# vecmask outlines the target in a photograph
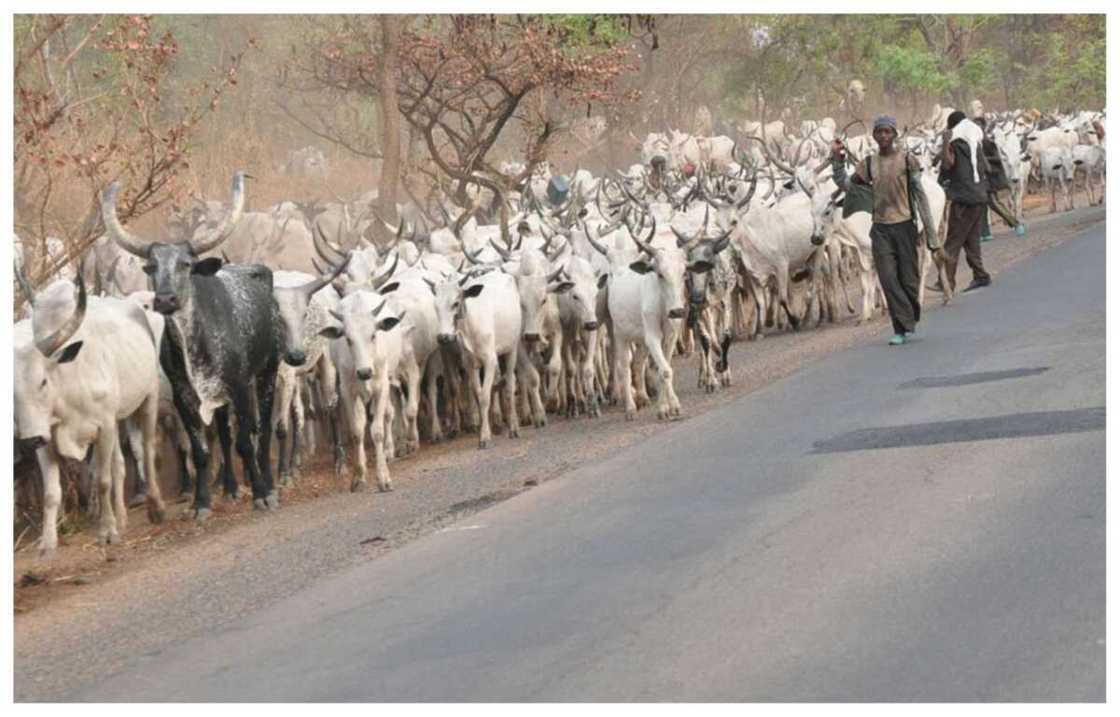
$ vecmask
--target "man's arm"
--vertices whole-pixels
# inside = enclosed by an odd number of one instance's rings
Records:
[[[862,164],[857,164],[855,171],[849,176],[846,171],[845,166],[845,159],[843,155],[843,146],[838,140],[834,140],[831,154],[833,179],[839,189],[847,190],[850,182],[863,185],[869,184],[862,175]]]

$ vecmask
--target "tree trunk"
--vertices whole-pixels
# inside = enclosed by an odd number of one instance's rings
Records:
[[[399,53],[402,25],[402,15],[383,15],[379,18],[381,23],[383,52],[380,70],[380,100],[382,139],[382,160],[378,188],[378,211],[385,220],[394,223],[398,221],[396,210],[401,161],[401,121],[398,99],[398,84],[400,73]]]

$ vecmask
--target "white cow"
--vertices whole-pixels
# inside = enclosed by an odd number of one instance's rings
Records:
[[[1051,212],[1057,212],[1057,191],[1059,186],[1064,197],[1067,211],[1074,209],[1072,193],[1073,173],[1074,169],[1072,149],[1062,146],[1052,146],[1044,149],[1041,153],[1039,158],[1040,170],[1043,181],[1050,190],[1052,200],[1051,207]]]
[[[155,476],[155,436],[159,406],[158,354],[153,334],[142,309],[132,302],[111,298],[88,297],[80,277],[75,300],[73,283],[57,281],[32,299],[34,311],[30,325],[16,332],[14,367],[16,437],[38,443],[37,454],[44,482],[44,511],[40,555],[49,558],[57,547],[57,515],[61,497],[58,457],[83,460],[90,445],[94,445],[102,510],[98,536],[104,543],[118,542],[128,522],[124,498],[124,464],[119,448],[118,422],[135,415],[143,432],[145,473]],[[151,481],[148,497],[148,516],[153,523],[163,520],[164,508],[157,481]],[[117,488],[115,501],[111,497],[114,484]]]
[[[521,336],[522,320],[519,296],[514,278],[503,271],[492,270],[476,278],[463,277],[462,284],[453,278],[444,281],[436,287],[436,306],[439,323],[439,341],[441,345],[460,345],[463,350],[464,365],[479,407],[480,421],[480,448],[487,448],[491,442],[490,403],[500,357],[506,356],[504,380],[508,411],[509,437],[514,438],[519,436],[516,400],[516,359]]]
[[[1103,203],[1105,191],[1104,182],[1106,155],[1104,147],[1097,145],[1080,144],[1075,146],[1072,151],[1072,156],[1074,167],[1074,173],[1084,173],[1086,190],[1090,204]],[[1101,193],[1099,202],[1094,198],[1093,189],[1093,175],[1099,177],[1101,184]]]
[[[680,403],[673,386],[673,370],[670,361],[680,320],[685,316],[683,293],[685,258],[679,248],[662,242],[652,243],[656,233],[656,220],[645,239],[630,235],[640,251],[640,256],[628,265],[613,265],[607,284],[608,307],[613,330],[615,375],[624,402],[627,420],[635,419],[637,407],[634,398],[631,371],[632,347],[638,350],[638,366],[643,366],[645,353],[652,357],[660,378],[658,418],[663,419],[681,416]]]
[[[344,297],[331,315],[342,326],[332,325],[321,329],[322,335],[331,341],[331,357],[338,370],[340,395],[354,447],[353,464],[355,475],[351,482],[351,491],[362,491],[368,485],[364,442],[367,430],[374,449],[376,477],[380,491],[388,491],[392,489],[386,458],[394,453],[391,426],[393,415],[389,384],[399,379],[398,373],[407,343],[405,338],[411,327],[399,325],[402,317],[385,313],[386,299],[372,291],[358,290]]]

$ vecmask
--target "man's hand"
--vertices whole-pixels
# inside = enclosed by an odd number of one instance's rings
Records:
[[[831,145],[831,156],[835,159],[842,159],[844,156],[844,147],[840,140],[834,139]]]
[[[930,250],[935,261],[939,264],[944,263],[946,258],[942,247],[937,247]]]

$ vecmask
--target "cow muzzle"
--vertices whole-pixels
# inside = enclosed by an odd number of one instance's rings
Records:
[[[166,315],[173,313],[179,309],[179,302],[178,297],[174,294],[155,294],[152,305],[154,310],[159,313]]]
[[[373,375],[372,369],[367,368],[357,369],[357,377],[363,381],[367,381],[371,379]]]
[[[669,310],[668,315],[669,319],[681,319],[685,317],[685,309],[682,307],[678,307]]]
[[[812,234],[811,237],[811,244],[815,246],[821,246],[824,242],[824,238],[823,234]]]
[[[439,344],[445,346],[453,345],[455,342],[455,334],[439,334],[437,339]]]
[[[536,344],[540,339],[540,335],[537,333],[527,333],[522,336],[526,343],[531,344]]]
[[[586,331],[593,331],[597,330],[598,326],[598,321],[588,321],[583,323],[583,329]]]
[[[301,367],[306,361],[306,353],[300,350],[292,350],[285,353],[285,362],[294,367]]]

